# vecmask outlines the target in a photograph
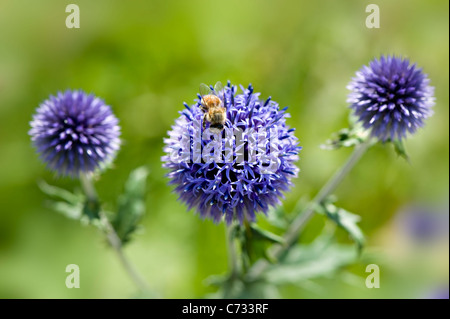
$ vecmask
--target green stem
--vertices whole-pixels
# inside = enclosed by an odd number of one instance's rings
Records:
[[[295,242],[306,224],[313,215],[315,211],[315,207],[320,204],[333,192],[364,154],[370,145],[370,139],[368,141],[357,146],[352,154],[347,161],[330,179],[322,188],[316,196],[310,203],[304,212],[297,216],[292,223],[285,235],[284,238],[288,246]],[[287,248],[280,248],[274,251],[274,257],[278,258],[283,251]]]
[[[98,196],[92,181],[92,175],[80,174],[80,181],[84,191],[89,201],[93,201],[98,202]]]
[[[332,176],[315,197],[301,213],[294,219],[283,237],[285,241],[285,245],[274,245],[268,253],[276,260],[281,257],[298,238],[304,227],[314,214],[316,206],[323,202],[337,187],[360,159],[370,146],[371,144],[371,139],[368,140],[357,146],[345,164]],[[266,260],[258,260],[249,270],[247,274],[248,279],[252,280],[259,277],[269,264]]]
[[[236,243],[235,239],[236,233],[236,229],[233,223],[228,226],[226,226],[226,230],[227,242],[229,259],[230,277],[234,279],[238,276],[239,272],[238,256],[236,248]]]
[[[100,210],[100,221],[103,227],[106,236],[109,243],[116,253],[117,256],[125,270],[137,286],[144,292],[149,291],[149,287],[143,278],[136,269],[127,258],[124,254],[122,247],[122,242],[115,231],[109,220],[104,213]],[[92,181],[92,175],[80,174],[80,180],[84,191],[89,201],[99,202],[98,196]]]

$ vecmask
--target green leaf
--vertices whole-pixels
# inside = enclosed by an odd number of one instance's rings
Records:
[[[356,123],[357,124],[353,124],[348,128],[341,129],[337,132],[332,134],[332,137],[323,144],[321,146],[322,149],[330,150],[334,150],[343,147],[353,147],[363,143],[367,140],[368,136],[367,132],[361,125]]]
[[[229,276],[227,275],[211,275],[202,281],[205,286],[214,286],[218,287],[222,285],[227,281],[229,280]]]
[[[82,212],[83,216],[84,216],[88,217],[89,221],[98,220],[100,217],[100,204],[98,201],[94,200],[87,199],[84,204]]]
[[[80,193],[73,193],[69,191],[49,184],[44,181],[39,181],[38,185],[42,192],[54,198],[59,199],[56,201],[47,201],[50,208],[58,212],[71,219],[79,220],[82,218],[85,204],[85,196]]]
[[[250,226],[253,236],[253,238],[257,240],[259,239],[266,240],[273,243],[276,243],[284,245],[285,244],[285,240],[281,237],[267,230],[260,228],[257,224],[253,223]]]
[[[353,246],[333,243],[325,243],[321,240],[317,240],[311,244],[296,245],[290,248],[287,254],[282,258],[278,264],[269,266],[263,275],[264,279],[273,284],[286,284],[299,283],[316,278],[332,276],[342,268],[351,264],[357,260],[357,253]]]
[[[344,209],[340,208],[336,206],[330,201],[325,201],[322,205],[318,205],[316,209],[318,212],[324,214],[330,219],[343,229],[348,232],[350,236],[357,244],[359,249],[361,250],[365,243],[365,238],[361,230],[357,224],[360,220],[360,216],[349,212]]]
[[[280,294],[277,287],[267,282],[257,281],[258,282],[246,283],[244,287],[240,292],[239,295],[235,296],[235,298],[240,299],[277,299],[281,298]]]
[[[261,281],[257,281],[249,283],[236,279],[229,279],[220,283],[220,289],[216,292],[205,296],[206,298],[215,299],[277,299],[281,298],[277,288],[273,284],[266,282]]]
[[[81,219],[82,215],[83,206],[81,202],[80,203],[76,205],[72,204],[62,201],[55,201],[57,202],[50,201],[49,206],[54,210],[64,215],[65,216],[70,219],[79,220]]]
[[[129,241],[131,236],[136,230],[141,219],[145,212],[145,203],[146,181],[148,174],[147,168],[143,167],[139,167],[131,172],[125,186],[124,193],[118,198],[118,210],[112,222],[112,224],[120,239],[125,243]]]
[[[282,229],[286,229],[289,224],[286,217],[286,214],[283,207],[282,206],[278,206],[277,208],[270,209],[267,214],[266,220],[267,220],[269,224],[278,228]]]
[[[404,145],[403,141],[399,140],[393,140],[392,142],[394,146],[395,152],[396,150],[397,155],[403,158],[408,162],[409,162],[409,157],[404,146]]]
[[[38,186],[42,192],[52,197],[56,197],[63,200],[68,203],[73,204],[77,204],[85,198],[82,194],[75,194],[69,191],[49,184],[42,180],[38,182]]]

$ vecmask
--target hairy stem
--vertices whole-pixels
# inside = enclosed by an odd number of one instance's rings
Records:
[[[116,253],[117,256],[125,270],[136,285],[144,292],[150,290],[147,284],[143,278],[123,253],[122,242],[115,231],[109,220],[104,213],[100,211],[100,221],[107,239],[109,243]],[[83,189],[89,201],[99,202],[98,196],[94,186],[90,175],[81,174],[80,179]]]
[[[371,144],[371,140],[370,139],[357,146],[344,165],[333,175],[309,204],[292,222],[283,237],[285,241],[285,245],[274,245],[269,252],[269,253],[275,260],[281,257],[298,238],[304,227],[314,214],[316,206],[323,202],[337,187],[351,170],[364,154]],[[251,280],[259,277],[269,264],[266,260],[261,259],[255,263],[247,273],[247,278]]]

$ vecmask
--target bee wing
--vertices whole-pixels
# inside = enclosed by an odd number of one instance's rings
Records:
[[[226,105],[225,100],[225,92],[224,87],[220,81],[219,81],[215,84],[214,89],[215,93],[223,102],[224,106]]]
[[[220,93],[218,92],[221,92],[224,88],[221,82],[219,81],[215,84],[214,89],[215,93],[218,94]]]
[[[200,84],[200,88],[199,90],[200,94],[202,97],[211,93],[211,90],[209,86],[203,83]]]

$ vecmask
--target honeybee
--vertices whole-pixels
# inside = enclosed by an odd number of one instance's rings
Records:
[[[223,86],[221,82],[217,82],[215,85],[213,90],[207,85],[202,83],[200,86],[201,104],[200,108],[204,112],[203,121],[203,130],[206,126],[206,122],[210,122],[210,128],[212,132],[217,133],[221,132],[224,128],[224,125],[227,119],[226,113],[226,109],[224,106],[224,90]],[[222,94],[222,98],[219,97],[219,94]]]

